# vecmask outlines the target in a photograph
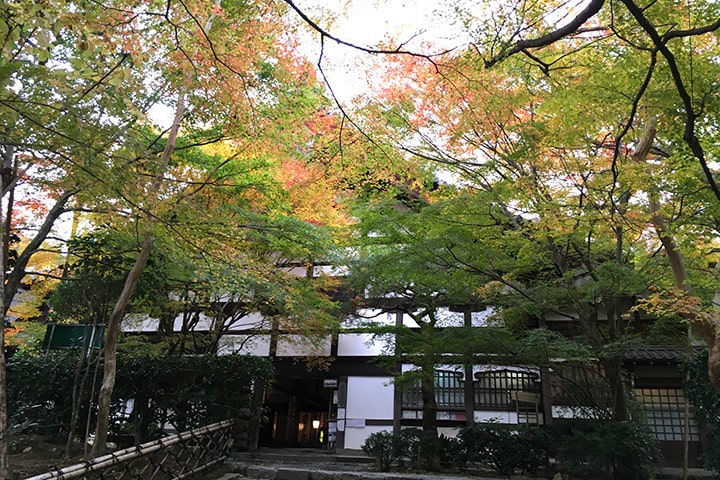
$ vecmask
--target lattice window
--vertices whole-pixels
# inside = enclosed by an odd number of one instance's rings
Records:
[[[421,392],[420,382],[418,381],[411,386],[407,386],[403,387],[402,394],[402,408],[407,409],[422,409],[423,404]]]
[[[590,407],[605,410],[612,406],[612,397],[609,387],[598,366],[585,366],[556,364],[552,368],[551,384],[553,403],[555,405]]]
[[[458,409],[464,407],[464,387],[457,372],[449,371],[435,371],[435,398],[438,409]],[[402,392],[402,409],[422,409],[423,405],[420,384],[418,380],[414,385],[405,387]]]
[[[658,389],[644,388],[635,390],[636,398],[643,407],[648,425],[659,441],[683,441],[685,417],[684,393],[682,389],[662,388]],[[690,433],[689,441],[699,441],[698,427],[691,406],[689,419]]]
[[[495,370],[481,373],[475,376],[479,379],[475,382],[474,397],[475,408],[490,410],[510,410],[512,406],[512,397],[511,392],[515,391],[539,393],[539,375],[529,372],[510,370]]]
[[[438,409],[459,408],[463,408],[465,403],[464,400],[464,387],[457,372],[447,371],[435,371],[435,396]]]

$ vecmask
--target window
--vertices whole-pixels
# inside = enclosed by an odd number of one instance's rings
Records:
[[[475,374],[478,380],[475,382],[474,397],[475,408],[489,410],[510,410],[512,406],[512,392],[520,392],[540,393],[539,382],[539,375],[530,372],[509,370],[496,370]]]
[[[464,387],[460,380],[460,376],[457,372],[447,371],[435,371],[435,396],[438,409],[464,408]]]
[[[684,432],[684,393],[682,389],[664,388],[644,388],[635,390],[635,395],[638,401],[642,406],[646,416],[647,423],[659,441],[682,441]],[[690,441],[699,441],[698,429],[691,407],[689,420],[690,432]]]
[[[435,397],[438,410],[456,409],[460,409],[464,408],[464,386],[460,379],[460,373],[452,371],[435,371]],[[402,409],[423,409],[423,404],[420,383],[415,384],[407,387],[402,391]]]
[[[558,405],[580,407],[587,407],[592,410],[604,411],[612,407],[612,396],[606,380],[598,366],[581,366],[565,364],[557,364],[552,367],[551,385],[553,404]]]

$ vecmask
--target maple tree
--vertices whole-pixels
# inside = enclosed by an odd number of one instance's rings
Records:
[[[626,327],[623,296],[634,296],[654,285],[658,290],[644,305],[646,309],[667,316],[682,315],[700,333],[710,350],[710,380],[715,383],[717,320],[713,314],[714,273],[707,269],[707,261],[714,262],[718,197],[711,160],[715,158],[718,6],[693,3],[653,2],[646,6],[627,1],[616,4],[600,0],[575,8],[569,3],[495,3],[480,15],[476,5],[457,4],[456,12],[470,39],[469,43],[440,57],[410,53],[399,41],[396,48],[370,48],[372,53],[385,53],[390,64],[374,108],[363,108],[375,121],[392,125],[386,130],[396,146],[417,160],[429,161],[466,186],[466,199],[479,192],[488,207],[496,206],[507,227],[538,242],[532,249],[543,254],[567,289],[582,270],[602,294],[591,302],[620,334]],[[550,303],[536,298],[553,298],[566,314],[570,309],[582,313],[584,299],[571,308],[561,297],[534,297],[532,302],[552,308]],[[314,23],[309,24],[325,39],[336,38]],[[506,286],[512,285],[502,270],[492,273]],[[596,346],[606,345],[608,339],[596,334]],[[606,280],[596,274],[616,272]],[[520,297],[526,286],[516,285]]]
[[[263,242],[273,251],[259,249],[249,266],[250,255],[232,259],[242,267],[264,273],[278,260],[278,251],[295,258],[309,257],[321,244],[318,229],[284,215],[304,209],[303,218],[317,223],[332,222],[342,213],[330,203],[312,206],[309,197],[293,200],[268,178],[267,169],[293,157],[317,135],[307,124],[319,118],[326,102],[314,82],[314,72],[295,50],[292,34],[284,29],[282,4],[261,2],[227,6],[205,1],[165,4],[146,2],[106,2],[99,4],[27,1],[3,5],[0,26],[3,36],[1,69],[3,138],[3,195],[10,200],[3,220],[7,253],[15,189],[21,181],[55,201],[39,219],[40,228],[19,256],[4,285],[5,310],[14,296],[29,259],[40,248],[58,218],[69,209],[85,212],[85,221],[109,225],[133,233],[140,255],[113,314],[106,356],[105,393],[112,389],[113,341],[126,307],[156,238],[172,238],[216,259]],[[167,130],[152,124],[148,111],[159,104],[175,110],[173,125]],[[104,426],[99,423],[95,446],[98,452],[104,448]],[[200,155],[192,147],[219,145],[213,152]],[[0,425],[7,425],[1,411]],[[235,241],[238,249],[226,248]],[[3,429],[0,441],[8,440]]]
[[[713,52],[717,52],[717,6],[690,2],[684,5],[660,1],[644,7],[630,0],[617,5],[595,0],[580,12],[568,12],[568,23],[557,29],[543,17],[547,12],[517,11],[516,20],[527,26],[515,31],[492,29],[493,36],[479,36],[475,44],[478,61],[491,68],[513,57],[515,68],[530,73],[537,68],[547,79],[545,88],[553,97],[543,95],[543,105],[531,110],[533,123],[542,125],[542,145],[584,151],[593,156],[606,159],[612,182],[602,199],[607,218],[615,233],[617,252],[624,252],[628,241],[644,244],[649,253],[660,243],[669,263],[664,272],[660,296],[676,297],[672,290],[678,289],[686,299],[676,303],[676,308],[655,309],[655,313],[672,312],[685,317],[708,345],[710,381],[720,387],[718,372],[717,321],[710,285],[714,275],[705,266],[713,260],[718,191],[711,161],[714,157],[714,126],[717,122],[715,79],[718,65]],[[592,178],[586,169],[576,167],[567,172],[584,183]],[[655,243],[644,237],[647,231],[642,222],[651,223],[656,233]],[[584,203],[583,216],[599,203]],[[609,153],[588,148],[589,142],[598,149],[607,148]],[[667,278],[671,278],[675,288],[669,288]],[[702,221],[694,213],[702,211]],[[581,199],[585,190],[578,188]]]
[[[288,1],[323,41],[331,41],[369,53],[386,55],[386,70],[375,102],[345,113],[354,125],[382,125],[383,134],[364,130],[404,153],[409,161],[428,162],[463,188],[436,203],[436,219],[429,212],[421,229],[408,218],[394,217],[396,231],[406,233],[398,250],[380,251],[374,266],[381,270],[367,282],[382,281],[383,268],[420,245],[432,252],[414,259],[430,269],[422,285],[431,292],[442,292],[447,271],[463,271],[477,276],[475,295],[501,308],[505,321],[521,327],[554,315],[576,326],[601,359],[612,396],[612,415],[619,420],[627,417],[621,359],[623,346],[646,341],[634,327],[640,312],[689,322],[708,345],[710,381],[718,387],[717,274],[706,266],[716,260],[718,190],[715,181],[717,106],[717,6],[692,2],[608,2],[598,0],[579,6],[567,2],[455,4],[455,11],[471,42],[439,56],[410,51],[402,41],[373,47],[349,43],[304,14],[293,2]],[[675,321],[672,341],[682,341],[683,326]],[[408,292],[418,286],[409,280]],[[443,273],[431,272],[437,264]]]

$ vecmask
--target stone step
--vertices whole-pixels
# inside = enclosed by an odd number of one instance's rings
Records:
[[[240,462],[263,463],[271,464],[275,463],[288,464],[334,464],[369,464],[373,462],[371,458],[359,452],[334,452],[323,450],[293,449],[269,449],[249,452],[234,452],[229,456],[232,460]]]

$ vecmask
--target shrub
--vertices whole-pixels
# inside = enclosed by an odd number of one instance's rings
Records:
[[[547,437],[540,428],[504,425],[495,423],[484,423],[463,428],[458,435],[461,448],[460,457],[463,462],[486,465],[503,475],[510,475],[517,469],[526,472],[535,472],[539,467],[547,462]]]
[[[418,428],[410,428],[406,429],[402,429],[399,435],[402,448],[402,453],[400,458],[401,466],[404,458],[408,458],[410,462],[410,466],[420,468],[419,450],[422,437],[422,430]]]
[[[616,421],[601,423],[593,428],[580,430],[576,429],[560,440],[559,455],[561,463],[573,477],[593,479],[613,478],[627,480],[643,480],[653,478],[656,465],[661,457],[655,438],[646,426],[630,421],[621,422]]]
[[[139,440],[157,433],[155,425],[171,421],[178,429],[184,430],[227,418],[237,418],[254,405],[251,393],[252,382],[267,380],[272,377],[271,365],[264,358],[234,355],[216,356],[212,355],[187,357],[181,356],[124,355],[119,357],[116,385],[113,395],[113,432],[134,433]],[[73,406],[73,390],[80,351],[51,351],[47,358],[22,354],[16,355],[7,365],[8,391],[8,408],[11,426],[44,432],[47,436],[67,437]],[[102,369],[97,369],[92,365],[80,392],[78,410],[81,419],[85,419],[95,411],[95,405],[91,400],[93,384],[100,385]],[[132,419],[123,418],[119,413],[124,400],[135,399]]]
[[[421,429],[414,428],[404,429],[397,435],[384,431],[371,434],[361,448],[368,455],[374,458],[376,466],[380,471],[388,471],[395,462],[404,467],[404,458],[410,459],[410,467],[433,471],[439,468],[452,468],[457,467],[460,456],[460,443],[455,439],[442,435],[436,438],[424,437]]]
[[[417,445],[417,466],[422,469],[430,471],[435,471],[441,468],[448,469],[458,467],[462,464],[459,454],[461,450],[459,441],[441,434],[437,437],[421,437]]]
[[[686,394],[695,407],[694,411],[700,427],[705,436],[706,441],[703,447],[703,462],[706,469],[720,473],[720,417],[717,413],[720,409],[720,393],[709,381],[707,366],[707,351],[705,350],[691,358],[686,365],[687,379],[685,387]]]
[[[379,470],[384,472],[389,470],[393,463],[399,459],[403,453],[402,439],[399,435],[395,435],[387,431],[373,432],[366,440],[361,447],[364,453],[373,458],[376,466]]]

